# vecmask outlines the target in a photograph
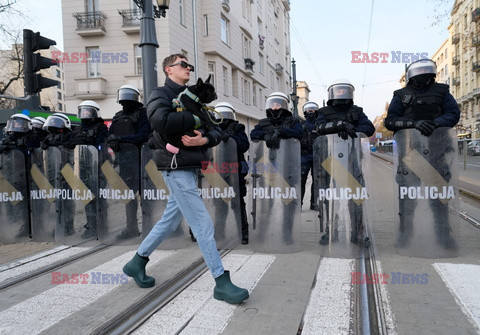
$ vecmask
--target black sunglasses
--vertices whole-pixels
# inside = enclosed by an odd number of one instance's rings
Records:
[[[172,64],[173,65],[168,65],[171,67],[178,65],[179,65],[184,68],[189,68],[190,66],[190,71],[193,72],[194,72],[194,66],[184,61],[180,61],[180,62]]]

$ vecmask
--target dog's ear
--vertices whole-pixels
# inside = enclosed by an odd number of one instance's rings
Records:
[[[210,83],[210,80],[212,75],[210,74],[206,80],[205,82],[208,83]]]
[[[199,89],[203,86],[204,83],[202,79],[200,78],[198,78],[196,86],[198,90]]]

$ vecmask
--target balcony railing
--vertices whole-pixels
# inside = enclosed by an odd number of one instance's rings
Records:
[[[453,65],[458,65],[460,62],[460,57],[461,56],[457,55],[453,57],[452,62]]]
[[[472,42],[472,46],[476,47],[479,46],[480,46],[480,37],[479,35],[475,35],[474,37],[473,35]]]
[[[472,21],[475,22],[479,20],[480,18],[480,8],[476,8],[476,9],[472,11]]]
[[[122,25],[122,29],[125,33],[129,34],[130,33],[136,33],[140,32],[140,20],[142,16],[142,14],[141,10],[137,9],[131,9],[129,10],[118,10],[118,12],[122,17],[123,20]]]
[[[96,11],[98,12],[92,12],[74,13],[73,17],[77,19],[77,28],[76,30],[79,35],[84,36],[105,35],[105,22],[106,16],[102,12]]]
[[[456,86],[460,85],[460,78],[458,77],[454,77],[452,80],[452,84]]]
[[[222,5],[223,9],[227,11],[228,13],[230,9],[230,4],[229,0],[222,0]]]
[[[460,39],[460,33],[457,33],[453,35],[452,38],[452,43],[455,44],[459,43]]]
[[[253,65],[256,63],[250,58],[246,58],[244,59],[245,65],[245,70],[248,70],[253,72]]]
[[[89,99],[93,100],[98,99],[105,99],[107,95],[106,88],[106,80],[101,77],[96,78],[81,78],[75,79],[76,85],[74,97],[81,99]]]
[[[262,50],[264,47],[265,36],[261,35],[258,35],[259,39],[259,46]]]
[[[275,71],[278,73],[282,73],[284,68],[283,67],[280,63],[276,63],[275,66]]]
[[[474,62],[473,62],[472,66],[472,70],[475,72],[479,72],[480,70],[480,62],[478,61]]]

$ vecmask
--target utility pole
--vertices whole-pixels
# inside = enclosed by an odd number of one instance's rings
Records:
[[[293,58],[291,62],[292,64],[292,68],[293,88],[292,96],[293,110],[293,116],[296,118],[298,118],[298,106],[297,108],[298,101],[297,90],[296,71],[296,66],[295,61]]]

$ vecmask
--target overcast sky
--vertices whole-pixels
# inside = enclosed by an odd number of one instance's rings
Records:
[[[291,0],[291,56],[296,60],[297,80],[307,82],[311,90],[310,99],[321,105],[326,96],[326,90],[332,81],[338,78],[348,78],[355,87],[355,103],[361,106],[372,121],[375,116],[382,114],[386,102],[390,101],[394,90],[400,88],[399,79],[405,68],[404,63],[392,63],[392,51],[404,53],[427,53],[430,58],[448,36],[449,15],[435,27],[435,9],[451,9],[455,0],[345,0],[341,1],[319,0]],[[31,18],[24,26],[35,31],[40,31],[42,35],[55,40],[59,49],[63,51],[63,39],[61,9],[61,0],[20,0],[19,5],[24,9],[27,16]],[[352,51],[388,53],[387,63],[352,63]],[[370,42],[368,47],[369,29],[370,31]]]

